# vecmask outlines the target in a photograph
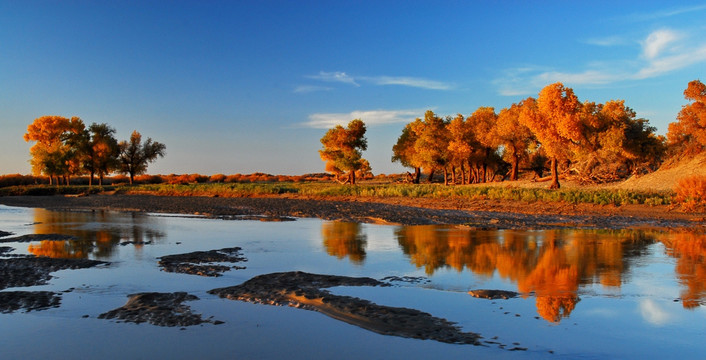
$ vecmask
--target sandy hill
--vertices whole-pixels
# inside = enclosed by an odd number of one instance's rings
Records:
[[[674,164],[666,164],[653,173],[640,176],[634,176],[621,183],[614,185],[614,187],[620,189],[643,190],[672,190],[680,179],[697,175],[702,176],[706,176],[706,153],[694,157],[686,158]]]

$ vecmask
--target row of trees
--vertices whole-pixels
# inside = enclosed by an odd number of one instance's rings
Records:
[[[145,172],[149,163],[165,155],[166,146],[149,138],[143,143],[141,133],[134,131],[128,141],[118,141],[115,137],[115,129],[104,123],[100,124],[93,123],[87,127],[79,117],[66,118],[59,116],[44,116],[34,120],[28,127],[24,139],[28,142],[32,141],[36,142],[30,149],[32,170],[35,175],[45,175],[49,177],[51,185],[55,177],[58,184],[62,178],[67,185],[71,176],[86,174],[90,175],[88,184],[93,185],[93,179],[97,174],[101,185],[104,177],[114,171],[130,175],[130,183],[134,182],[134,176]]]
[[[414,175],[409,174],[409,179],[415,183],[419,182],[422,168],[428,172],[430,181],[435,170],[443,170],[446,184],[450,170],[453,183],[457,182],[456,173],[460,170],[462,184],[491,181],[497,173],[503,179],[517,180],[520,169],[533,170],[540,178],[548,163],[551,171],[551,188],[560,188],[559,177],[560,172],[573,174],[583,181],[600,182],[619,180],[636,173],[654,171],[662,162],[670,149],[673,154],[696,153],[706,150],[706,86],[696,79],[689,84],[684,96],[693,102],[683,107],[675,123],[670,124],[667,138],[655,134],[655,128],[650,126],[648,120],[636,117],[636,113],[624,104],[624,100],[614,100],[601,104],[588,101],[580,102],[572,90],[560,83],[551,84],[542,89],[536,99],[531,97],[502,110],[498,113],[491,107],[481,107],[468,117],[460,115],[442,118],[428,110],[424,117],[406,125],[393,148],[392,161],[414,169]]]
[[[697,79],[689,83],[684,95],[690,102],[681,109],[676,122],[670,124],[667,137],[657,135],[647,119],[637,118],[635,111],[625,105],[624,100],[612,100],[603,104],[587,101],[581,102],[571,89],[560,83],[548,85],[540,91],[537,98],[530,97],[497,112],[491,107],[480,107],[467,118],[462,115],[439,117],[432,111],[406,125],[393,148],[392,161],[413,169],[415,174],[407,173],[410,182],[419,183],[422,170],[428,173],[430,182],[436,171],[443,171],[445,185],[450,182],[465,184],[492,181],[498,176],[503,179],[517,180],[521,170],[534,171],[539,178],[548,167],[551,172],[551,188],[560,188],[559,174],[570,174],[585,182],[603,182],[619,180],[635,174],[653,171],[669,156],[689,155],[706,151],[706,86]],[[356,174],[370,172],[370,165],[361,155],[367,147],[364,122],[357,119],[350,122],[347,128],[339,126],[329,130],[321,140],[324,148],[319,151],[322,160],[326,161],[326,170],[337,175],[349,173],[345,181],[354,185]]]

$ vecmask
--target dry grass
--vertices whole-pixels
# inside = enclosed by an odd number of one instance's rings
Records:
[[[702,207],[706,205],[706,176],[692,176],[679,180],[675,189],[675,194],[674,201],[681,204],[687,209],[694,209],[698,207]]]

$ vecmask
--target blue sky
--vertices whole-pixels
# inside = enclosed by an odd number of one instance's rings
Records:
[[[706,63],[706,2],[646,1],[256,1],[0,1],[0,173],[29,173],[29,146],[21,137],[32,120],[43,115],[79,116],[87,123],[107,123],[117,129],[119,139],[127,139],[134,129],[167,145],[167,156],[150,166],[149,173],[249,173],[259,171],[277,174],[322,173],[324,166],[317,153],[325,129],[360,117],[368,126],[368,150],[364,153],[375,173],[402,172],[403,168],[390,162],[391,149],[405,124],[432,108],[439,115],[469,114],[481,106],[494,106],[497,111],[529,96],[536,96],[541,87],[560,80],[575,91],[580,100],[600,102],[619,98],[664,134],[685,101],[682,94],[689,80],[702,79]]]

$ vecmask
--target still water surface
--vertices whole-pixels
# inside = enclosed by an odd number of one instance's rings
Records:
[[[260,222],[114,212],[62,212],[0,206],[0,229],[17,234],[69,234],[80,240],[2,244],[16,248],[13,253],[56,257],[85,258],[109,261],[110,266],[56,272],[48,285],[5,290],[55,291],[76,290],[62,294],[62,307],[24,313],[0,314],[0,348],[4,358],[224,358],[423,358],[434,357],[527,358],[700,358],[706,351],[706,237],[687,233],[668,234],[642,231],[595,231],[567,230],[521,231],[480,231],[448,226],[390,226],[301,219],[290,222]],[[372,277],[409,276],[422,281],[397,283],[392,287],[342,287],[331,289],[335,294],[355,296],[383,305],[414,308],[451,321],[490,340],[528,350],[511,352],[494,345],[479,347],[380,335],[310,311],[237,302],[207,294],[207,290],[239,284],[259,274],[295,270],[325,274]],[[96,319],[98,315],[123,305],[129,293],[186,291],[201,298],[187,304],[203,316],[226,322],[221,325],[207,324],[180,329]],[[247,269],[227,271],[222,277],[208,278],[160,271],[156,259],[162,255],[241,246]],[[521,296],[508,300],[476,299],[467,293],[475,288],[517,291]]]

